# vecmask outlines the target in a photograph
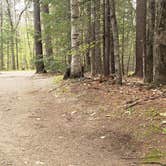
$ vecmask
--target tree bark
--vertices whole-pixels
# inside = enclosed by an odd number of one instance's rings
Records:
[[[104,0],[104,10],[103,8],[104,12],[104,40],[103,55],[104,71],[104,76],[109,76],[110,74],[110,30],[111,26],[109,25],[111,25],[110,20],[110,4],[109,0]]]
[[[45,48],[46,55],[48,68],[51,68],[51,66],[53,59],[53,52],[52,45],[52,41],[49,30],[50,27],[49,26],[47,23],[47,19],[44,17],[47,16],[50,14],[49,7],[48,3],[43,2],[45,3],[42,4],[43,14],[44,14],[43,19],[44,36]]]
[[[91,48],[90,52],[91,60],[91,75],[94,76],[96,75],[96,60],[95,47],[95,43],[96,45],[95,40],[96,42],[95,33],[95,0],[91,0]]]
[[[100,19],[101,15],[100,10],[101,9],[100,6],[100,0],[95,0],[95,7],[96,5],[95,10],[95,48],[96,64],[96,74],[102,74],[102,69],[101,54],[101,34],[100,27],[101,29],[100,23]]]
[[[141,77],[143,77],[143,72],[144,64],[143,66],[144,60],[145,55],[146,57],[146,43],[145,45],[146,37],[146,0],[137,0],[136,17],[136,67],[135,72],[136,76]]]
[[[154,82],[157,84],[166,84],[166,2],[165,0],[161,0],[156,2],[156,19],[155,32],[154,52]]]
[[[71,68],[71,77],[74,78],[78,78],[83,76],[81,60],[81,56],[79,52],[79,46],[80,42],[79,35],[80,37],[79,30],[79,26],[78,22],[79,18],[79,0],[70,0],[71,14],[71,43],[72,51]]]
[[[153,81],[153,53],[154,37],[155,20],[155,0],[149,0],[148,2],[147,19],[147,44],[146,42],[147,46],[146,61],[145,78],[145,82],[150,83]]]
[[[111,18],[112,29],[113,33],[114,45],[114,53],[116,58],[117,64],[116,62],[117,66],[117,84],[122,84],[122,76],[121,65],[119,51],[119,36],[117,22],[115,10],[115,2],[114,0],[110,0],[110,4],[111,8],[110,12]]]
[[[85,57],[85,69],[88,71],[90,67],[91,63],[91,59],[90,55],[91,47],[90,49],[91,45],[90,47],[91,43],[91,2],[92,1],[88,2],[87,6],[87,10],[88,24],[87,22],[88,26],[87,24],[87,30],[85,31],[87,31],[85,35],[86,40],[86,44],[88,45]]]
[[[43,48],[42,43],[41,28],[40,13],[40,5],[39,0],[34,0],[34,32],[35,46],[36,62],[35,61],[36,69],[36,73],[43,73],[47,72],[45,70],[43,58]]]
[[[112,30],[112,26],[111,25],[110,34],[110,74],[114,75],[115,73],[115,61],[114,48],[113,34]]]
[[[121,59],[122,71],[123,76],[125,74],[124,67],[124,58],[125,44],[125,12],[123,12],[123,22],[122,35],[122,50]]]

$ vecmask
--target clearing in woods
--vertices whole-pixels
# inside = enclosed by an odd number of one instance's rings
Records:
[[[165,88],[153,89],[149,89],[146,87],[128,82],[124,86],[110,85],[106,82],[92,81],[85,80],[79,81],[68,81],[62,82],[61,77],[38,75],[34,75],[33,72],[4,72],[0,74],[0,166],[22,166],[26,165],[31,166],[39,165],[50,166],[136,166],[148,164],[152,165],[158,162],[162,163],[166,163],[166,114],[165,116],[166,109]]]

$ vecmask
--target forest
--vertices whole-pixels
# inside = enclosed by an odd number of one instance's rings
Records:
[[[0,0],[0,108],[0,133],[0,166],[10,165],[15,166],[31,165],[60,166],[123,166],[166,165],[166,39],[166,0]]]
[[[165,61],[165,5],[164,1],[158,2],[151,0],[147,2],[143,0],[136,2],[132,0],[104,1],[92,1],[88,0],[74,1],[52,1],[47,0],[30,2],[32,1],[1,0],[1,22],[0,26],[1,34],[0,39],[1,70],[24,70],[35,69],[38,74],[46,71],[63,72],[70,68],[71,72],[68,77],[79,77],[83,76],[83,72],[90,72],[92,76],[102,75],[107,77],[111,75],[116,78],[117,82],[122,83],[123,76],[135,75],[144,78],[145,82],[165,83],[166,68]]]

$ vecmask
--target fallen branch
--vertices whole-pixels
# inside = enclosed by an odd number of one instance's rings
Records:
[[[141,162],[141,164],[156,165],[165,166],[166,166],[166,164],[164,164],[160,162]]]
[[[166,96],[164,92],[163,94],[156,96],[151,96],[147,98],[147,97],[143,99],[139,99],[141,100],[137,99],[133,101],[128,101],[125,106],[125,109],[128,109],[135,106],[135,105],[139,105],[143,103],[144,102],[151,101],[149,100],[154,100],[160,98],[165,98]]]
[[[126,108],[124,109],[128,109],[135,106],[135,105],[140,104],[140,101],[136,101],[136,102],[130,104],[124,107]]]

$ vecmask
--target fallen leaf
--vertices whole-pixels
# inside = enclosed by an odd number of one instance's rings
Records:
[[[90,115],[91,116],[93,116],[97,114],[95,112]]]
[[[71,112],[72,115],[78,112],[76,111]]]
[[[23,163],[27,165],[29,163],[27,161],[23,161],[25,162]]]
[[[44,165],[44,162],[38,161],[34,162],[37,164],[35,165]]]
[[[162,121],[161,123],[162,125],[166,124],[166,121]]]
[[[102,136],[99,138],[103,139],[107,137],[106,136]]]

